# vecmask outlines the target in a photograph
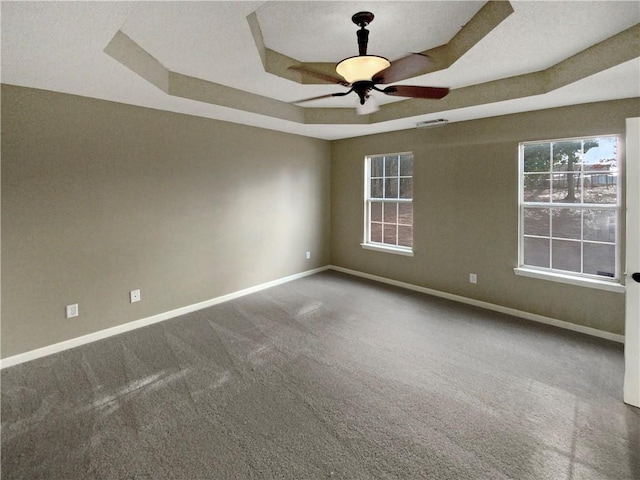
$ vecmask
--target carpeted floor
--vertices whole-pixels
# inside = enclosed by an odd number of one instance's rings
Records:
[[[14,367],[2,370],[2,479],[324,479],[616,479],[640,479],[640,410],[622,403],[623,353],[621,345],[333,272],[325,272],[188,315]]]

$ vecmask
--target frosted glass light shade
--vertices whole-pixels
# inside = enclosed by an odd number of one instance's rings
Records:
[[[371,81],[374,75],[390,66],[390,62],[385,57],[364,55],[362,56],[356,56],[347,58],[338,63],[336,67],[336,72],[344,78],[347,82],[352,83],[359,81]]]

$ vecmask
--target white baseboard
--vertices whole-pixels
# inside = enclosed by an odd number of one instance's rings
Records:
[[[333,270],[392,285],[467,304],[529,320],[562,328],[609,340],[621,343],[624,343],[624,335],[616,334],[548,317],[486,302],[423,287],[379,276],[331,265],[329,268]]]
[[[9,357],[0,360],[0,369],[9,367],[76,347],[163,321],[173,318],[253,293],[327,270],[330,266],[324,266],[261,284],[208,300],[137,320],[54,344]]]
[[[444,292],[337,266],[329,265],[278,279],[208,300],[109,328],[13,356],[0,360],[0,369],[9,367],[123,333],[199,310],[272,287],[324,271],[329,269],[435,296],[530,320],[586,334],[624,344],[624,336],[544,316]]]

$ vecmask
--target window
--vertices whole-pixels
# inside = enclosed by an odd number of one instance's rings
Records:
[[[618,166],[619,136],[601,136],[586,138],[520,143],[520,198],[519,202],[520,254],[519,264],[521,268],[587,280],[615,282],[620,278],[619,267],[620,188],[618,180]]]
[[[363,247],[388,251],[412,256],[413,238],[413,153],[398,153],[365,157],[365,229]]]

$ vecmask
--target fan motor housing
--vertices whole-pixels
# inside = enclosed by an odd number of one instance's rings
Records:
[[[356,13],[352,17],[353,23],[363,28],[369,24],[373,21],[374,17],[373,13],[364,11]]]

